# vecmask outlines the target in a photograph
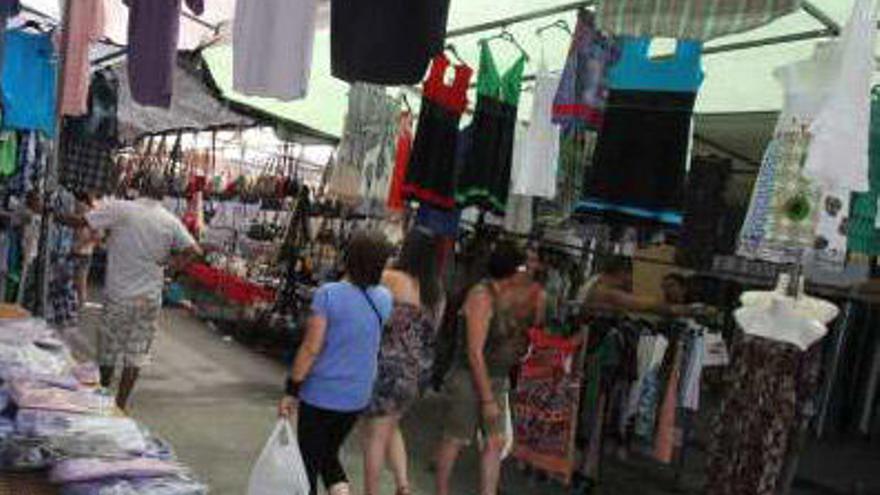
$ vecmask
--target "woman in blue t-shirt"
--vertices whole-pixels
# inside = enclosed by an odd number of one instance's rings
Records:
[[[390,252],[390,246],[383,235],[375,232],[359,232],[354,234],[347,248],[345,259],[346,276],[342,281],[322,285],[313,296],[312,313],[286,385],[286,393],[279,406],[281,416],[291,417],[298,412],[298,441],[314,495],[319,474],[330,495],[346,495],[350,492],[347,477],[339,459],[339,450],[353,428],[360,413],[369,405],[377,372],[377,362],[383,326],[392,311],[392,294],[379,284]]]

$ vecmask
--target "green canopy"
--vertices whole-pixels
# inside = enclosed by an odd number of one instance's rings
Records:
[[[749,32],[717,39],[707,43],[703,62],[706,78],[697,103],[698,121],[697,134],[716,144],[753,161],[759,158],[775,115],[782,105],[782,90],[773,77],[773,69],[811,56],[815,44],[830,36],[835,24],[839,26],[846,23],[854,0],[815,0],[804,3],[807,8],[814,7],[828,16],[824,21],[802,10]],[[536,35],[537,28],[564,19],[573,29],[576,17],[574,8],[579,2],[560,0],[452,0],[449,24],[450,40],[462,57],[475,67],[478,63],[478,40],[498,32],[498,29],[460,36],[455,35],[462,29],[558,8],[566,11],[523,22],[511,23],[508,29],[531,56],[531,72],[543,55],[550,69],[562,68],[571,37],[561,29],[548,29],[540,36]],[[227,45],[206,50],[204,56],[218,85],[226,97],[300,123],[321,133],[338,136],[341,132],[347,104],[347,84],[330,76],[330,39],[328,29],[322,28],[316,34],[309,94],[305,99],[288,103],[240,95],[232,90],[232,49]],[[493,46],[500,67],[512,62],[517,53],[513,47],[500,40]],[[527,119],[532,101],[527,92],[520,103],[520,118]],[[656,54],[662,54],[673,45],[671,41],[656,43]],[[772,44],[733,50],[765,41]]]

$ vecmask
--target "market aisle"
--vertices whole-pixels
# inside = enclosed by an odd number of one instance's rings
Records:
[[[284,366],[220,335],[203,322],[180,310],[166,310],[163,316],[163,330],[156,342],[156,357],[152,366],[146,370],[133,399],[133,415],[172,443],[181,459],[192,468],[201,479],[209,484],[216,495],[244,495],[249,471],[275,421],[275,409],[285,370]],[[433,480],[429,465],[433,448],[439,439],[444,409],[437,397],[430,397],[420,402],[405,421],[411,461],[411,475],[415,495],[433,494]],[[676,493],[668,475],[656,477],[655,469],[618,468],[609,466],[612,481],[606,485],[608,493],[625,493],[635,487],[647,495]],[[509,462],[503,474],[503,495],[540,494],[561,495],[566,491],[553,484],[538,483],[521,477]],[[467,452],[457,467],[454,493],[474,493],[478,478],[477,459],[473,452]],[[361,486],[361,462],[358,439],[354,436],[344,450],[344,460],[358,493]],[[82,320],[84,352],[90,353],[94,343],[98,310],[92,307]],[[386,475],[382,493],[394,493],[390,478]]]
[[[163,330],[156,342],[156,360],[145,372],[135,393],[132,404],[133,415],[171,442],[180,457],[219,495],[239,495],[244,493],[250,466],[258,454],[275,418],[274,413],[283,367],[234,343],[225,341],[200,321],[179,310],[166,310],[163,319]],[[83,327],[94,343],[97,316],[91,312],[84,318]]]
[[[214,495],[244,495],[249,471],[275,421],[275,409],[285,369],[281,364],[227,339],[184,311],[165,310],[163,325],[164,330],[157,339],[156,360],[146,371],[133,400],[133,415],[171,442],[182,460],[194,469],[197,475],[211,486]],[[411,475],[416,495],[433,494],[432,474],[429,467],[432,449],[439,437],[444,408],[435,396],[420,402],[405,421],[411,460]],[[634,463],[623,466],[610,461],[606,467],[606,486],[602,493],[641,493],[647,495],[669,495],[677,493],[670,470],[651,463]],[[503,475],[503,495],[561,495],[567,492],[554,484],[540,483],[524,478],[507,462]],[[454,493],[474,493],[477,482],[477,458],[471,451],[463,457],[457,468]],[[344,460],[359,494],[361,485],[361,462],[357,438],[353,438],[345,448]],[[83,318],[81,346],[87,354],[93,347],[98,310],[92,307]],[[689,480],[687,493],[698,493],[698,477]],[[387,475],[382,493],[395,492]],[[698,461],[689,474],[701,472]],[[810,494],[814,492],[795,490],[799,494]]]
[[[146,371],[133,398],[133,415],[172,443],[181,459],[193,468],[198,475],[212,487],[212,493],[219,495],[244,495],[249,471],[275,421],[275,409],[285,370],[281,364],[222,337],[202,322],[179,310],[165,310],[163,330],[156,342],[156,360]],[[440,423],[436,404],[428,402],[415,412],[409,433],[412,455],[412,474],[417,494],[433,493],[428,464],[437,429],[431,426]],[[361,471],[358,441],[354,438],[345,448],[345,461],[356,487],[360,487]],[[87,339],[86,347],[93,346],[98,312],[93,308],[83,319],[83,334]],[[458,482],[472,486],[476,483],[475,459],[469,459],[461,468]],[[390,483],[383,492],[394,493]]]

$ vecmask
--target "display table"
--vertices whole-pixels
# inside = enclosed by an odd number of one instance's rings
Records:
[[[57,487],[50,484],[46,478],[45,473],[0,473],[0,495],[54,495],[58,493]]]

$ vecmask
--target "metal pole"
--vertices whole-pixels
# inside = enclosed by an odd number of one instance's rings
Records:
[[[56,84],[55,133],[51,150],[52,157],[47,166],[44,176],[43,210],[40,240],[40,255],[38,269],[37,299],[38,305],[37,314],[45,317],[49,306],[48,294],[51,258],[51,249],[50,228],[53,222],[53,214],[50,208],[49,202],[56,190],[58,173],[60,166],[60,147],[63,124],[62,106],[63,102],[63,91],[66,68],[66,52],[70,42],[69,23],[71,4],[72,0],[65,0],[63,4],[62,16],[59,22],[62,36],[56,59]]]
[[[702,54],[707,55],[726,52],[756,48],[778,44],[815,39],[820,38],[833,37],[837,35],[830,29],[822,29],[772,37],[749,41],[731,43],[719,45],[704,47]]]
[[[448,31],[446,37],[447,39],[464,36],[490,30],[497,29],[515,24],[568,12],[589,7],[596,4],[596,0],[588,0],[584,1],[579,1],[518,15]]]
[[[195,23],[212,30],[216,34],[220,32],[221,24],[214,25],[182,9],[181,13],[183,17]]]
[[[804,12],[813,17],[828,29],[834,32],[835,37],[841,33],[841,26],[833,19],[811,1],[807,0],[802,0],[802,8]]]

